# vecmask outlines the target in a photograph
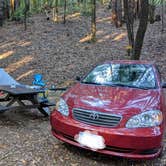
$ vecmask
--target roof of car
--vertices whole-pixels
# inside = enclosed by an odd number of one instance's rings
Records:
[[[114,60],[110,61],[103,62],[108,64],[109,62],[109,64],[114,63],[127,64],[146,64],[153,65],[154,63],[154,61],[138,60]]]

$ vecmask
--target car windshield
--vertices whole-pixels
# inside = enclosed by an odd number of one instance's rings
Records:
[[[100,65],[93,69],[82,81],[82,83],[92,84],[101,85],[119,86],[136,88],[145,89],[152,89],[156,88],[156,82],[155,75],[153,69],[151,65],[139,64],[102,64],[104,65]]]

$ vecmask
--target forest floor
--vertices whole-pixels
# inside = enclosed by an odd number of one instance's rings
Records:
[[[97,42],[93,43],[85,42],[85,38],[90,31],[90,19],[86,17],[73,17],[67,20],[66,24],[58,23],[47,21],[45,15],[36,15],[28,19],[28,24],[27,31],[24,31],[24,25],[13,22],[6,22],[3,28],[0,28],[0,58],[1,68],[5,68],[14,78],[23,83],[27,84],[31,84],[33,78],[33,74],[38,73],[42,73],[47,81],[49,85],[54,84],[58,85],[63,84],[70,84],[74,80],[77,75],[81,76],[98,63],[115,59],[124,59],[128,58],[126,55],[127,37],[125,25],[117,30],[111,22],[110,15],[110,11],[105,8],[99,8],[97,11]],[[50,128],[49,119],[44,117],[36,110],[14,110],[0,115],[0,166],[34,166],[54,166],[52,165],[61,166],[108,166],[141,165],[145,166],[154,165],[166,165],[166,151],[164,146],[164,155],[160,158],[149,161],[132,161],[125,159],[114,157],[105,156],[97,153],[77,148],[63,143],[52,136]],[[164,32],[161,34],[161,21],[148,26],[148,27],[142,52],[141,59],[153,61],[158,65],[164,79],[166,80],[166,26]]]

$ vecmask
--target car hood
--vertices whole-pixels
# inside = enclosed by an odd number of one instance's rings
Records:
[[[109,112],[119,114],[126,114],[130,113],[135,114],[148,110],[153,109],[158,109],[160,99],[159,90],[146,90],[133,88],[121,87],[102,86],[96,85],[90,85],[78,83],[66,93],[65,98],[65,99],[70,107],[75,108],[80,108],[84,109],[100,111],[105,112]]]

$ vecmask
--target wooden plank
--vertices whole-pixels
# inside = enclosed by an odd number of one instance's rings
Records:
[[[0,105],[0,113],[8,110],[10,108]]]
[[[0,91],[3,91],[9,93],[13,95],[18,95],[27,94],[31,94],[44,93],[44,90],[27,88],[23,86],[16,85],[16,87],[14,88],[10,87],[12,86],[6,85],[4,86],[0,86]]]

